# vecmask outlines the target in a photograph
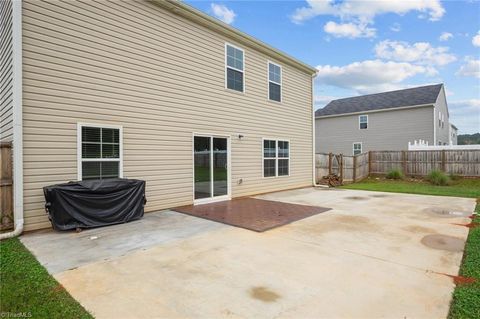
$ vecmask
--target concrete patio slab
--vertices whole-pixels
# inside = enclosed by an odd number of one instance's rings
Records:
[[[322,190],[309,188],[258,196],[264,199],[330,207],[331,211],[262,233],[254,232],[168,211],[149,214],[141,222],[91,230],[78,234],[36,233],[24,235],[21,239],[68,291],[98,318],[131,318],[146,317],[167,318],[381,318],[446,318],[454,285],[446,274],[457,275],[462,256],[461,245],[449,244],[449,240],[465,241],[469,229],[456,225],[470,222],[466,217],[445,213],[452,211],[468,214],[474,210],[475,201],[471,199],[343,190]],[[439,242],[422,240],[428,235],[445,236]],[[166,226],[159,229],[155,237],[155,223],[160,219]],[[76,250],[67,256],[54,252],[68,251],[72,247]],[[142,229],[147,229],[144,244],[141,239]],[[97,240],[89,240],[92,231],[96,231]],[[111,230],[117,227],[126,227],[119,231]],[[58,259],[73,259],[69,263]],[[58,245],[49,252],[52,244]],[[78,239],[77,234],[88,239]],[[130,240],[137,244],[129,246]]]

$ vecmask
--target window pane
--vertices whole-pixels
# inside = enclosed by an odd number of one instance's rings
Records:
[[[265,159],[264,162],[264,177],[269,177],[274,176],[276,175],[275,171],[276,171],[275,165],[276,161],[275,159]]]
[[[277,83],[281,83],[281,68],[278,66],[271,63],[269,63],[269,80]]]
[[[101,175],[100,170],[101,172],[101,162],[82,162],[82,180],[93,179],[99,179]]]
[[[119,162],[115,161],[113,162],[101,162],[101,179],[112,178],[118,178],[119,176]]]
[[[102,128],[102,142],[109,143],[119,143],[119,130],[117,129]]]
[[[243,92],[243,73],[229,68],[227,68],[227,88]]]
[[[279,159],[278,162],[278,176],[282,176],[289,175],[289,159]]]
[[[88,127],[82,127],[82,142],[100,142],[100,128]]]
[[[194,136],[194,183],[195,199],[207,198],[212,196],[211,191],[211,168],[210,162],[211,148],[210,137]]]
[[[269,99],[272,100],[280,102],[281,100],[281,89],[280,85],[270,82],[269,83]]]
[[[243,71],[243,54],[242,50],[237,49],[227,45],[227,66],[229,66]]]
[[[360,123],[360,129],[367,129],[368,125],[366,122],[364,123]]]
[[[276,155],[276,151],[275,148],[276,148],[275,144],[276,144],[275,140],[264,140],[264,157],[268,157],[268,158],[277,156]]]
[[[101,152],[100,153],[101,146],[100,144],[86,143],[82,143],[82,158],[100,158]]]
[[[103,144],[102,147],[102,158],[119,158],[119,144]]]
[[[289,142],[285,141],[278,141],[278,157],[289,157]]]

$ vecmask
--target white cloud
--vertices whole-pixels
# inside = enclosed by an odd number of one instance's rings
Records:
[[[472,39],[472,44],[477,47],[480,47],[480,31],[478,31],[478,32]]]
[[[465,100],[449,101],[449,110],[451,118],[450,120],[453,124],[459,128],[460,134],[469,133],[476,133],[480,132],[480,99],[469,99]]]
[[[235,12],[233,10],[229,9],[224,5],[219,4],[211,3],[211,9],[214,15],[219,19],[228,24],[232,24],[236,16]]]
[[[471,57],[466,57],[465,60],[465,64],[461,66],[459,70],[455,74],[459,76],[472,77],[480,78],[480,59],[475,59]]]
[[[319,83],[338,87],[346,89],[352,89],[361,94],[371,93],[404,88],[407,87],[400,83],[408,78],[421,74],[429,76],[435,75],[435,70],[427,66],[416,65],[405,62],[399,62],[375,60],[365,60],[367,61],[356,62],[343,66],[337,66],[323,65],[317,66],[318,73],[317,80]]]
[[[398,23],[394,23],[390,28],[390,30],[394,32],[398,32],[401,31],[401,25]]]
[[[431,21],[439,20],[444,15],[445,11],[439,0],[423,0],[407,1],[379,0],[375,1],[367,0],[345,0],[342,2],[337,2],[334,0],[307,0],[308,6],[296,9],[290,19],[295,23],[300,23],[320,15],[331,15],[339,17],[343,19],[357,19],[366,22],[372,22],[376,15],[388,13],[394,13],[402,15],[412,11],[417,11],[428,14]]]
[[[448,52],[450,48],[446,47],[432,47],[428,42],[421,42],[410,44],[405,42],[385,40],[379,43],[375,47],[375,53],[378,58],[394,60],[394,61],[418,63],[424,65],[440,65],[440,66],[448,64],[456,60],[456,57]]]
[[[369,28],[366,24],[344,23],[339,24],[332,21],[330,21],[325,24],[324,29],[325,32],[330,34],[336,37],[361,38],[367,38],[374,37],[376,32],[375,28]]]
[[[439,36],[439,40],[442,41],[447,41],[452,38],[453,38],[453,34],[448,32],[444,32]]]

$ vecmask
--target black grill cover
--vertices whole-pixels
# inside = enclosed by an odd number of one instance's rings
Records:
[[[66,230],[80,228],[88,228],[123,223],[142,218],[144,213],[144,206],[146,202],[145,193],[145,181],[130,179],[107,179],[103,180],[92,180],[72,182],[44,187],[44,194],[46,202],[45,207],[54,228],[60,230]]]

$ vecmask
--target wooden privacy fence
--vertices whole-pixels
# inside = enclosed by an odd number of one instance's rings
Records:
[[[12,160],[12,143],[1,142],[0,145],[0,230],[5,230],[13,228],[13,184],[12,173],[13,169]]]
[[[369,161],[368,160],[368,153],[364,153],[353,156],[346,156],[342,154],[322,153],[316,153],[316,178],[318,182],[325,176],[332,174],[339,176],[342,182],[354,182],[368,176]]]
[[[468,177],[480,177],[480,150],[426,150],[422,151],[369,151],[370,170],[370,174],[385,174],[394,169],[399,169],[403,171],[404,175],[411,176],[423,176],[427,175],[433,170],[440,170],[448,174],[453,174]]]
[[[339,176],[342,182],[354,182],[362,179],[371,174],[386,174],[393,169],[400,169],[406,176],[426,176],[433,170],[440,170],[448,174],[453,174],[465,177],[480,177],[480,150],[431,150],[427,151],[372,151],[353,156],[347,156],[340,154],[316,153],[316,177],[318,182],[325,176],[332,174]]]

